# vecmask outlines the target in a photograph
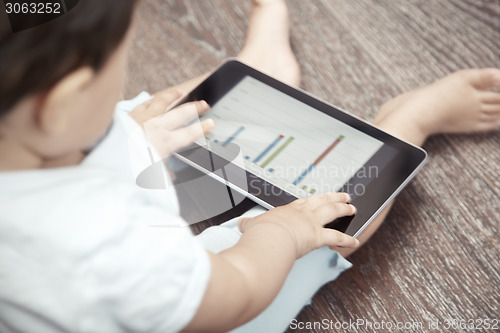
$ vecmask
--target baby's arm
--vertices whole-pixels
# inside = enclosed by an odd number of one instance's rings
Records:
[[[236,327],[252,319],[265,309],[277,295],[295,260],[313,250],[323,246],[357,247],[359,243],[356,239],[335,230],[323,228],[324,225],[339,217],[355,214],[355,207],[349,204],[349,195],[342,193],[330,193],[307,199],[300,199],[286,206],[280,207],[254,218],[240,220],[240,228],[243,234],[239,242],[233,247],[218,254],[210,254],[211,264],[211,278],[201,305],[194,318],[184,330],[200,332],[226,331]]]

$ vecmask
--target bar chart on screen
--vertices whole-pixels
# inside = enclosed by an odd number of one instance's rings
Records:
[[[242,156],[235,163],[275,185],[285,186],[298,196],[303,197],[340,189],[381,147],[383,143],[289,96],[250,77],[246,77],[213,106],[205,116],[215,119],[216,127],[207,137],[210,147],[217,147],[218,154],[224,155],[224,148],[231,143],[239,145]]]

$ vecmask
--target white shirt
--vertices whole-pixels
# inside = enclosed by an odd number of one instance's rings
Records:
[[[179,215],[176,195],[171,187],[166,190],[144,190],[135,185],[135,178],[140,168],[150,165],[146,139],[135,122],[125,112],[117,110],[112,128],[108,134],[80,165],[64,168],[0,173],[0,332],[44,333],[49,332],[177,332],[189,323],[199,307],[210,277],[210,268],[208,256]],[[125,107],[130,109],[137,103]]]

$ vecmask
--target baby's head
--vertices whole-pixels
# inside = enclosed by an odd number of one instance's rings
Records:
[[[0,91],[0,170],[36,168],[73,164],[81,160],[82,152],[103,134],[111,123],[114,106],[120,95],[125,67],[135,0],[106,1],[100,0],[81,0],[77,6],[68,13],[50,22],[16,33],[0,31],[0,71],[2,78]]]

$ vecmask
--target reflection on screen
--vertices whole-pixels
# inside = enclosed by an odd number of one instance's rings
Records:
[[[233,144],[240,146],[242,157],[233,162],[272,184],[285,189],[290,193],[298,197],[305,197],[331,191],[337,191],[354,175],[360,171],[368,160],[383,146],[383,142],[361,132],[251,77],[247,76],[218,101],[204,117],[212,117],[216,123],[214,131],[207,136],[209,149],[224,158],[231,159],[231,153],[225,149]],[[366,170],[366,178],[372,178],[374,170]]]

